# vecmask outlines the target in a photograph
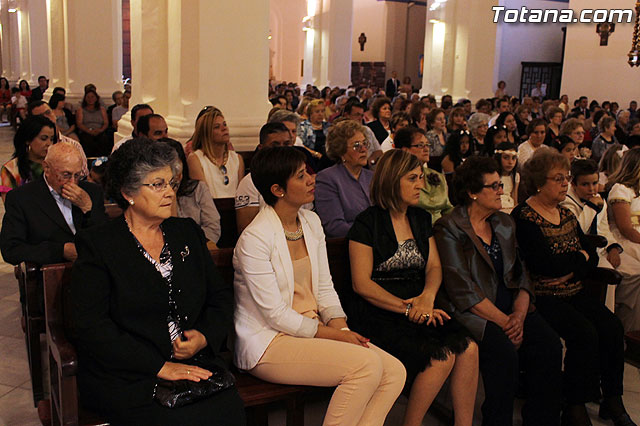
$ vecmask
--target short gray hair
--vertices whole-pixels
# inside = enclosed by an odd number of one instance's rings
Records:
[[[137,193],[141,187],[145,179],[149,174],[169,166],[174,176],[179,173],[177,165],[180,161],[174,148],[165,143],[155,142],[145,138],[136,138],[125,143],[113,153],[108,163],[106,177],[107,186],[106,191],[108,196],[116,201],[119,206],[125,210],[129,207],[128,201],[124,199],[122,192],[133,194]]]
[[[283,109],[280,109],[272,114],[267,123],[275,123],[290,122],[295,123],[297,127],[300,122],[300,117],[297,113]]]
[[[473,133],[484,123],[488,124],[490,117],[489,115],[481,112],[477,112],[472,114],[469,119],[467,123],[469,130]]]

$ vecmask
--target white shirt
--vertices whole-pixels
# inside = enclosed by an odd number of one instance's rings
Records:
[[[48,183],[45,176],[43,174],[46,183],[55,201],[67,224],[74,235],[76,234],[75,224],[73,223],[72,204],[70,200],[64,198],[53,189]]]
[[[383,142],[381,145],[381,149],[383,152],[383,153],[388,151],[392,149],[394,149],[394,144],[392,139],[391,136],[388,136]]]

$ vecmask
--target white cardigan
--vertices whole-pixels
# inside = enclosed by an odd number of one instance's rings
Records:
[[[252,369],[258,362],[271,342],[279,332],[298,337],[314,337],[317,332],[318,322],[300,314],[292,308],[294,289],[294,277],[293,266],[281,221],[272,207],[266,206],[258,214],[241,235],[234,250],[233,263],[234,267],[235,307],[234,317],[236,336],[234,362],[240,368],[246,370]],[[320,219],[314,212],[299,209],[298,216],[303,228],[305,242],[311,265],[313,293],[317,302],[320,317],[325,324],[333,318],[346,317],[334,288],[329,269],[325,238]]]

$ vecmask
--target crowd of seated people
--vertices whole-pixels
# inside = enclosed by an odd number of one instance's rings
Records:
[[[244,424],[244,413],[235,387],[176,410],[153,403],[153,388],[159,380],[204,380],[225,363],[217,355],[225,334],[235,322],[235,365],[262,379],[277,383],[336,387],[323,422],[327,425],[381,425],[404,387],[408,401],[403,425],[420,425],[445,380],[449,379],[456,425],[471,425],[479,376],[484,386],[483,425],[511,425],[519,380],[525,391],[524,425],[590,425],[585,403],[600,400],[600,416],[619,426],[634,425],[622,402],[624,333],[640,329],[640,170],[640,126],[635,108],[616,110],[614,103],[590,104],[582,97],[570,111],[567,101],[501,97],[475,102],[420,96],[399,89],[393,99],[373,88],[350,89],[274,86],[272,104],[250,164],[234,148],[222,110],[206,105],[197,116],[193,135],[186,145],[169,138],[168,123],[147,104],[131,108],[132,135],[114,146],[110,134],[125,103],[116,92],[108,112],[93,86],[88,85],[81,106],[68,105],[58,90],[47,103],[37,96],[47,91],[45,81],[36,91],[21,81],[18,96],[35,98],[24,106],[14,140],[14,157],[2,166],[0,188],[6,209],[0,241],[3,257],[11,263],[75,261],[72,286],[80,367],[78,383],[83,403],[116,422],[133,423],[144,417],[165,425],[185,418],[192,424]],[[215,199],[234,199],[238,239],[234,251],[235,306],[231,287],[217,274],[210,257],[223,231]],[[328,267],[326,238],[348,239],[354,295],[343,305],[335,290]],[[623,279],[604,304],[585,291],[585,282],[596,266],[617,269]],[[118,203],[124,215],[105,223],[104,200]],[[608,244],[597,251],[585,234],[605,236]],[[565,342],[564,364],[560,338]]]

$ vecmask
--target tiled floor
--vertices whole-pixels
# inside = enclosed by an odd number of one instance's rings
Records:
[[[33,403],[24,337],[20,325],[20,307],[17,283],[13,274],[13,266],[6,264],[0,257],[0,426],[31,426],[40,424]],[[625,404],[633,419],[640,422],[640,370],[626,364],[625,373]],[[12,141],[13,131],[9,128],[0,126],[0,164],[6,163],[13,151]],[[317,403],[308,407],[305,424],[309,426],[319,425],[327,403]],[[406,398],[401,398],[392,410],[385,423],[386,426],[400,425],[406,404]],[[597,406],[591,403],[588,407],[594,426],[612,424],[597,418]],[[284,425],[284,412],[275,412],[270,417],[272,425]],[[423,424],[433,426],[445,426],[428,415]],[[0,201],[0,218],[4,213],[4,206]]]

